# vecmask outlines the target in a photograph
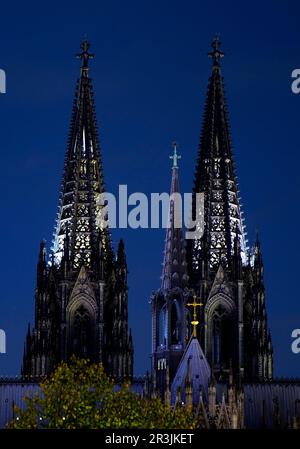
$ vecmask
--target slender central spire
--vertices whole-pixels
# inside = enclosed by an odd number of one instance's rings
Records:
[[[179,171],[177,161],[182,157],[177,154],[177,145],[174,141],[173,146],[173,155],[169,158],[173,160],[171,186],[169,208],[169,222],[166,234],[164,257],[162,279],[162,288],[165,290],[172,288],[176,286],[186,285],[187,278],[186,267],[184,242],[181,221],[181,208],[179,205]]]
[[[81,68],[81,72],[82,76],[88,76],[88,75],[89,66],[88,68],[89,60],[94,58],[94,54],[90,53],[89,52],[90,45],[88,41],[86,36],[85,36],[81,44],[81,48],[82,52],[76,55],[77,58],[81,59],[82,63]]]

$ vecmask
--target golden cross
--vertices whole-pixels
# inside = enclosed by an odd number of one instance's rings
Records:
[[[195,294],[193,297],[193,303],[187,303],[187,306],[192,306],[193,308],[193,319],[191,322],[191,323],[193,326],[193,336],[196,337],[197,337],[197,326],[199,323],[199,321],[197,321],[197,306],[201,307],[202,305],[203,307],[203,303],[197,303],[197,297]]]

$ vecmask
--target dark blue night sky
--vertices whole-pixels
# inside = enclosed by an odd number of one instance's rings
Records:
[[[1,256],[0,327],[7,333],[7,355],[0,355],[0,374],[15,375],[19,373],[27,324],[34,316],[35,270],[40,239],[46,238],[50,246],[57,205],[74,90],[80,64],[74,57],[84,33],[88,33],[96,57],[91,63],[107,191],[116,192],[119,184],[128,184],[128,192],[161,192],[169,190],[171,173],[169,156],[172,140],[177,139],[182,157],[180,165],[181,189],[187,193],[191,190],[205,96],[211,62],[205,57],[215,32],[220,33],[226,56],[222,62],[229,109],[237,170],[249,239],[252,244],[258,226],[264,255],[268,313],[275,351],[275,376],[300,376],[300,355],[294,355],[290,350],[292,329],[300,328],[299,257],[300,183],[299,179],[300,149],[299,119],[300,96],[291,92],[291,71],[300,66],[299,2],[265,1],[238,2],[226,1],[107,1],[98,0],[81,2],[4,2],[1,6],[0,51],[0,67],[7,73],[7,93],[0,96],[1,162]],[[135,372],[142,375],[149,366],[151,329],[149,296],[160,284],[164,230],[115,230],[112,237],[115,243],[121,236],[125,239],[129,269],[130,318],[135,344]]]

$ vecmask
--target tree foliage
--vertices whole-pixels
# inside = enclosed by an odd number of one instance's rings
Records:
[[[40,386],[42,391],[33,397],[25,397],[26,407],[24,411],[15,407],[15,418],[9,426],[10,428],[35,429],[41,428],[64,429],[72,429],[87,428],[91,429],[112,428],[148,428],[157,429],[179,428],[191,429],[195,427],[195,422],[192,414],[182,407],[171,408],[158,398],[141,397],[132,390],[129,382],[117,387],[111,378],[106,375],[101,364],[91,364],[86,360],[73,358],[67,363],[63,361],[57,368]]]

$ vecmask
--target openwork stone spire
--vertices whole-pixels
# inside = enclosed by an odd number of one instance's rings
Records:
[[[238,232],[240,251],[242,260],[245,264],[247,251],[237,179],[235,173],[235,169],[232,151],[232,146],[224,88],[223,79],[221,72],[220,60],[225,55],[220,49],[221,44],[218,37],[212,41],[212,51],[208,54],[212,59],[212,72],[209,80],[199,151],[197,160],[194,184],[194,193],[205,192],[205,220],[204,234],[202,240],[195,240],[193,246],[193,255],[194,269],[196,269],[200,259],[207,258],[210,268],[216,268],[221,261],[227,265],[234,250],[234,240]]]
[[[87,267],[91,266],[92,255],[95,248],[100,230],[96,220],[99,209],[96,198],[104,191],[102,168],[94,102],[92,82],[88,75],[89,71],[88,63],[93,56],[89,51],[90,46],[86,38],[81,45],[82,52],[76,56],[82,59],[81,75],[77,82],[72,115],[61,193],[54,235],[52,250],[55,257],[55,263],[59,264],[62,258],[67,228],[69,235],[69,254],[74,268],[79,268],[83,263]],[[108,233],[102,232],[102,246],[105,251],[109,245]]]

